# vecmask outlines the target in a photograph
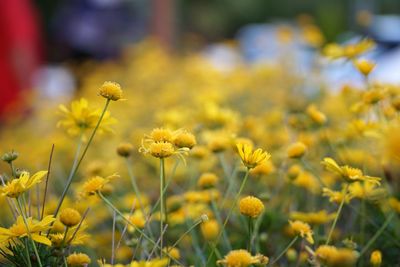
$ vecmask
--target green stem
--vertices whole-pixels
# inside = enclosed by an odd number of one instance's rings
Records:
[[[161,248],[158,244],[149,237],[139,228],[123,215],[107,198],[105,198],[103,194],[99,191],[97,193],[100,198],[114,211],[124,220],[130,225],[147,240],[154,246],[158,248]],[[163,253],[165,254],[179,265],[183,266],[182,264],[170,255],[168,254],[170,253]]]
[[[29,252],[28,244],[28,240],[26,239],[24,240],[25,246],[25,251],[28,262],[29,267],[33,266],[32,265]]]
[[[251,217],[248,217],[248,250],[251,254],[252,252],[252,244],[253,228],[253,221]]]
[[[348,187],[349,185],[347,184],[344,191],[343,196],[343,198],[339,206],[336,216],[329,232],[328,237],[326,241],[325,245],[328,245],[331,239],[332,234],[335,228],[339,217],[341,213],[342,209],[343,208],[346,197],[347,191],[348,191]]]
[[[67,236],[69,229],[69,228],[67,225],[65,228],[65,231],[63,239],[61,244],[63,245],[61,246],[64,246]]]
[[[240,195],[243,190],[249,175],[249,169],[247,169],[246,173],[240,187],[238,192],[235,197],[234,201],[229,211],[222,227],[215,242],[214,243],[216,247],[216,243],[217,245],[227,224],[229,220],[231,215],[237,204],[238,198],[239,200]],[[208,264],[215,252],[215,250],[213,250],[210,254],[208,258],[207,263]]]
[[[222,221],[221,216],[214,199],[212,197],[211,205],[213,212],[216,218],[219,225],[222,225]],[[229,240],[226,233],[225,229],[223,229],[222,237],[224,241],[226,247],[229,251],[233,249],[232,248]]]
[[[32,244],[34,251],[35,255],[36,255],[39,266],[42,267],[42,265],[39,254],[34,241],[30,232],[28,223],[25,215],[22,208],[19,198],[17,198],[17,204],[24,222],[24,224],[25,224],[28,236]]]
[[[272,266],[287,252],[297,240],[298,238],[298,236],[294,237],[293,239],[283,251],[279,254],[275,260],[270,263],[271,267]]]
[[[102,112],[96,125],[80,158],[78,162],[76,163],[77,156],[76,159],[75,157],[74,163],[67,181],[67,183],[62,194],[57,206],[56,210],[53,217],[57,217],[57,215],[69,189],[73,179],[79,168],[79,167],[83,160],[87,152],[89,147],[91,144],[96,133],[105,114],[107,109],[110,102],[110,98],[109,100],[108,98]],[[80,150],[80,147],[77,149]]]
[[[165,203],[165,197],[164,190],[165,178],[164,159],[165,158],[160,158],[160,257],[162,257],[163,249],[163,242],[164,237],[163,233],[164,225],[164,219],[166,222],[167,214],[166,216]]]
[[[369,248],[376,240],[382,233],[388,225],[393,218],[395,214],[396,213],[391,213],[387,218],[383,225],[380,228],[375,234],[368,242],[365,246],[360,253],[359,258],[361,258],[361,257]]]
[[[128,159],[129,158],[125,158],[125,163],[127,167],[128,172],[134,192],[137,197],[140,208],[141,211],[144,217],[148,218],[150,215],[151,214],[146,214],[143,203],[141,194],[134,175],[132,168]],[[153,234],[150,226],[146,223],[146,227],[149,231],[150,237],[154,238],[153,237]]]
[[[186,232],[182,234],[178,240],[172,245],[172,249],[176,247],[188,233],[189,233],[201,223],[202,223],[203,220],[201,218],[197,220]]]

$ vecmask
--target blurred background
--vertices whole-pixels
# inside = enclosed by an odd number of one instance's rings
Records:
[[[308,43],[294,43],[293,50],[299,52],[300,63],[306,66],[313,54],[318,53],[318,49],[328,42],[346,43],[368,36],[376,41],[379,47],[369,56],[380,63],[374,74],[382,81],[400,82],[397,71],[400,67],[400,51],[398,47],[400,40],[400,0],[284,0],[276,1],[254,0],[59,0],[1,0],[0,5],[0,77],[0,118],[7,118],[7,114],[19,111],[26,112],[26,102],[22,100],[36,89],[36,94],[52,99],[74,95],[79,85],[80,78],[76,70],[82,68],[87,61],[106,62],[116,60],[123,55],[126,48],[144,40],[151,38],[160,44],[168,53],[178,54],[199,53],[222,71],[229,71],[238,61],[253,64],[263,62],[274,63],[274,56],[281,46],[279,40],[302,31],[308,34]],[[342,81],[351,76],[352,69],[330,67],[325,72],[328,80]]]

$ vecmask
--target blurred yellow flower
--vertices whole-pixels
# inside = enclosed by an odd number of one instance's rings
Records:
[[[86,267],[91,261],[88,255],[87,255],[83,253],[73,253],[68,256],[66,260],[67,260],[68,266],[75,267]]]
[[[307,212],[309,213],[301,212],[291,212],[290,217],[291,219],[296,220],[302,221],[309,224],[316,225],[325,224],[334,219],[336,215],[336,213],[327,214],[326,210],[320,210],[322,211],[314,212]]]
[[[301,237],[306,239],[310,244],[314,244],[313,233],[310,226],[306,223],[298,220],[294,221],[290,221],[289,219],[289,223],[291,228],[294,232],[297,235],[301,236]]]
[[[322,165],[324,165],[326,169],[341,176],[346,182],[351,183],[358,181],[369,181],[378,185],[380,185],[380,182],[378,182],[382,179],[378,177],[373,177],[364,175],[362,171],[359,169],[347,166],[348,165],[340,166],[331,158],[324,158],[323,162],[322,160]]]
[[[93,109],[89,108],[89,105],[87,100],[83,98],[79,100],[73,101],[71,104],[71,110],[67,109],[64,105],[60,105],[59,109],[63,118],[57,123],[57,127],[61,127],[65,129],[69,135],[73,136],[77,136],[83,133],[87,130],[94,129],[98,122],[102,112],[100,109]],[[102,120],[99,126],[98,131],[101,133],[111,133],[114,131],[109,127],[117,122],[117,120],[111,117],[109,112],[105,112]]]
[[[268,257],[262,256],[264,255],[258,254],[254,256],[253,256],[246,250],[240,249],[238,250],[233,250],[228,253],[224,258],[224,259],[217,261],[217,264],[220,264],[227,267],[247,267],[254,264],[257,265],[264,265],[268,264],[269,260]]]

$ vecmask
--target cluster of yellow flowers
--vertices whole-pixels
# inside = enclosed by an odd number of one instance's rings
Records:
[[[0,204],[5,207],[2,211],[0,233],[0,263],[9,266],[213,266],[220,265],[230,267],[267,266],[397,266],[400,240],[399,226],[400,202],[399,198],[400,148],[400,87],[371,80],[369,76],[376,64],[359,58],[375,46],[371,40],[366,39],[351,45],[330,44],[314,55],[337,59],[344,58],[343,64],[353,64],[365,78],[362,89],[347,85],[338,92],[329,91],[331,85],[314,78],[319,76],[317,67],[304,77],[289,68],[292,54],[282,50],[281,60],[275,65],[237,66],[228,72],[216,71],[199,53],[180,56],[169,54],[150,39],[125,51],[122,58],[113,62],[89,62],[77,70],[82,86],[72,104],[56,107],[38,98],[33,116],[22,120],[17,118],[0,131],[3,148],[10,150],[1,157]],[[317,36],[315,27],[303,25],[305,37],[319,49],[323,40]],[[283,28],[278,37],[284,47],[296,37]],[[311,84],[314,91],[305,93],[302,89]],[[105,78],[119,82],[104,82]]]

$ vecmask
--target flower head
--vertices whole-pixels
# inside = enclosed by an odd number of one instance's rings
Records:
[[[307,147],[304,143],[300,142],[295,142],[289,146],[287,150],[287,154],[289,158],[300,158],[306,153]]]
[[[51,223],[55,221],[54,217],[50,215],[45,217],[40,221],[35,220],[31,217],[27,218],[27,222],[30,235],[34,241],[50,246],[52,242],[44,235],[45,231],[49,230]],[[0,243],[6,243],[11,240],[17,240],[15,239],[28,236],[28,232],[22,216],[19,216],[14,224],[9,228],[4,228],[0,227]]]
[[[317,248],[315,252],[316,259],[321,263],[322,263],[329,267],[347,267],[354,266],[357,260],[358,256],[357,252],[353,251],[352,249],[344,248],[337,248],[333,246],[323,245]]]
[[[374,250],[371,254],[370,259],[370,263],[371,263],[373,267],[379,267],[381,265],[382,261],[382,253],[378,250]]]
[[[239,203],[239,207],[240,213],[246,216],[253,218],[257,217],[262,213],[264,209],[264,205],[261,200],[255,197],[251,196],[247,196],[247,197],[242,198]]]
[[[219,233],[219,229],[220,229],[218,222],[215,220],[209,220],[207,221],[202,223],[200,226],[201,233],[205,240],[211,241],[216,239]]]
[[[70,227],[77,225],[81,220],[81,216],[79,212],[76,210],[71,208],[67,208],[63,210],[62,210],[60,214],[60,220],[65,226]]]
[[[122,143],[118,145],[117,150],[117,154],[122,157],[126,157],[126,158],[130,156],[133,150],[133,145],[129,143]]]
[[[121,100],[122,98],[123,92],[119,83],[107,81],[103,83],[99,90],[99,95],[100,95],[105,98],[114,101]]]
[[[83,196],[87,196],[94,195],[103,189],[105,185],[109,183],[110,181],[111,180],[119,176],[114,174],[105,178],[98,176],[96,176],[91,178],[83,184],[82,188],[82,192],[81,192]]]
[[[350,201],[353,197],[351,194],[345,192],[345,188],[341,191],[334,191],[328,188],[323,188],[322,195],[328,197],[329,197],[329,201],[333,203],[340,204],[344,198],[345,203],[349,203]]]
[[[302,212],[293,212],[290,214],[290,218],[294,220],[298,220],[314,225],[318,225],[327,223],[332,220],[336,217],[336,213],[333,213],[329,214],[324,210],[320,210],[322,211],[314,212],[310,212],[306,213]]]
[[[203,173],[200,177],[197,183],[200,188],[206,189],[210,188],[215,187],[218,182],[219,179],[217,175],[216,174],[207,172],[208,173]]]
[[[365,175],[363,173],[360,169],[351,167],[346,165],[342,166],[340,166],[331,158],[325,158],[322,162],[326,169],[341,176],[346,182],[351,183],[358,181],[369,181],[378,185],[381,183],[379,182],[381,178],[377,177],[373,177]]]
[[[68,266],[77,267],[87,267],[88,265],[91,261],[88,255],[87,255],[83,253],[73,253],[68,256],[67,259]]]
[[[237,146],[238,152],[241,159],[244,165],[249,169],[255,168],[256,166],[260,165],[263,161],[267,160],[271,157],[269,153],[264,151],[263,150],[259,148],[254,151],[253,152],[253,148],[249,145],[241,143],[238,143]]]
[[[17,198],[23,193],[27,191],[33,186],[41,182],[44,177],[46,176],[47,172],[48,171],[40,171],[31,176],[28,172],[22,172],[18,179],[16,178],[12,180],[5,185],[0,190],[1,195],[6,196],[12,198]]]
[[[372,70],[373,70],[376,64],[370,61],[363,59],[359,59],[361,60],[355,60],[353,63],[355,67],[356,67],[359,72],[365,76],[368,76]]]
[[[253,264],[265,265],[268,264],[269,258],[259,254],[255,256],[253,256],[246,250],[240,249],[238,250],[233,250],[228,253],[224,258],[225,259],[217,261],[217,263],[227,267],[245,267],[249,266]]]
[[[313,235],[313,231],[311,229],[310,225],[308,225],[308,224],[298,220],[294,221],[290,221],[289,219],[289,223],[291,228],[294,232],[295,234],[299,235],[303,238],[304,238],[311,244],[315,243],[314,242],[312,235]]]
[[[90,108],[87,100],[83,98],[79,100],[73,101],[71,104],[71,111],[63,105],[59,105],[59,109],[63,118],[57,123],[57,127],[61,127],[65,129],[69,135],[73,136],[77,136],[87,130],[94,129],[99,121],[102,111],[99,109],[94,109]],[[99,124],[98,132],[112,133],[113,131],[109,126],[117,123],[116,119],[112,118],[109,112],[105,112],[100,125]]]

